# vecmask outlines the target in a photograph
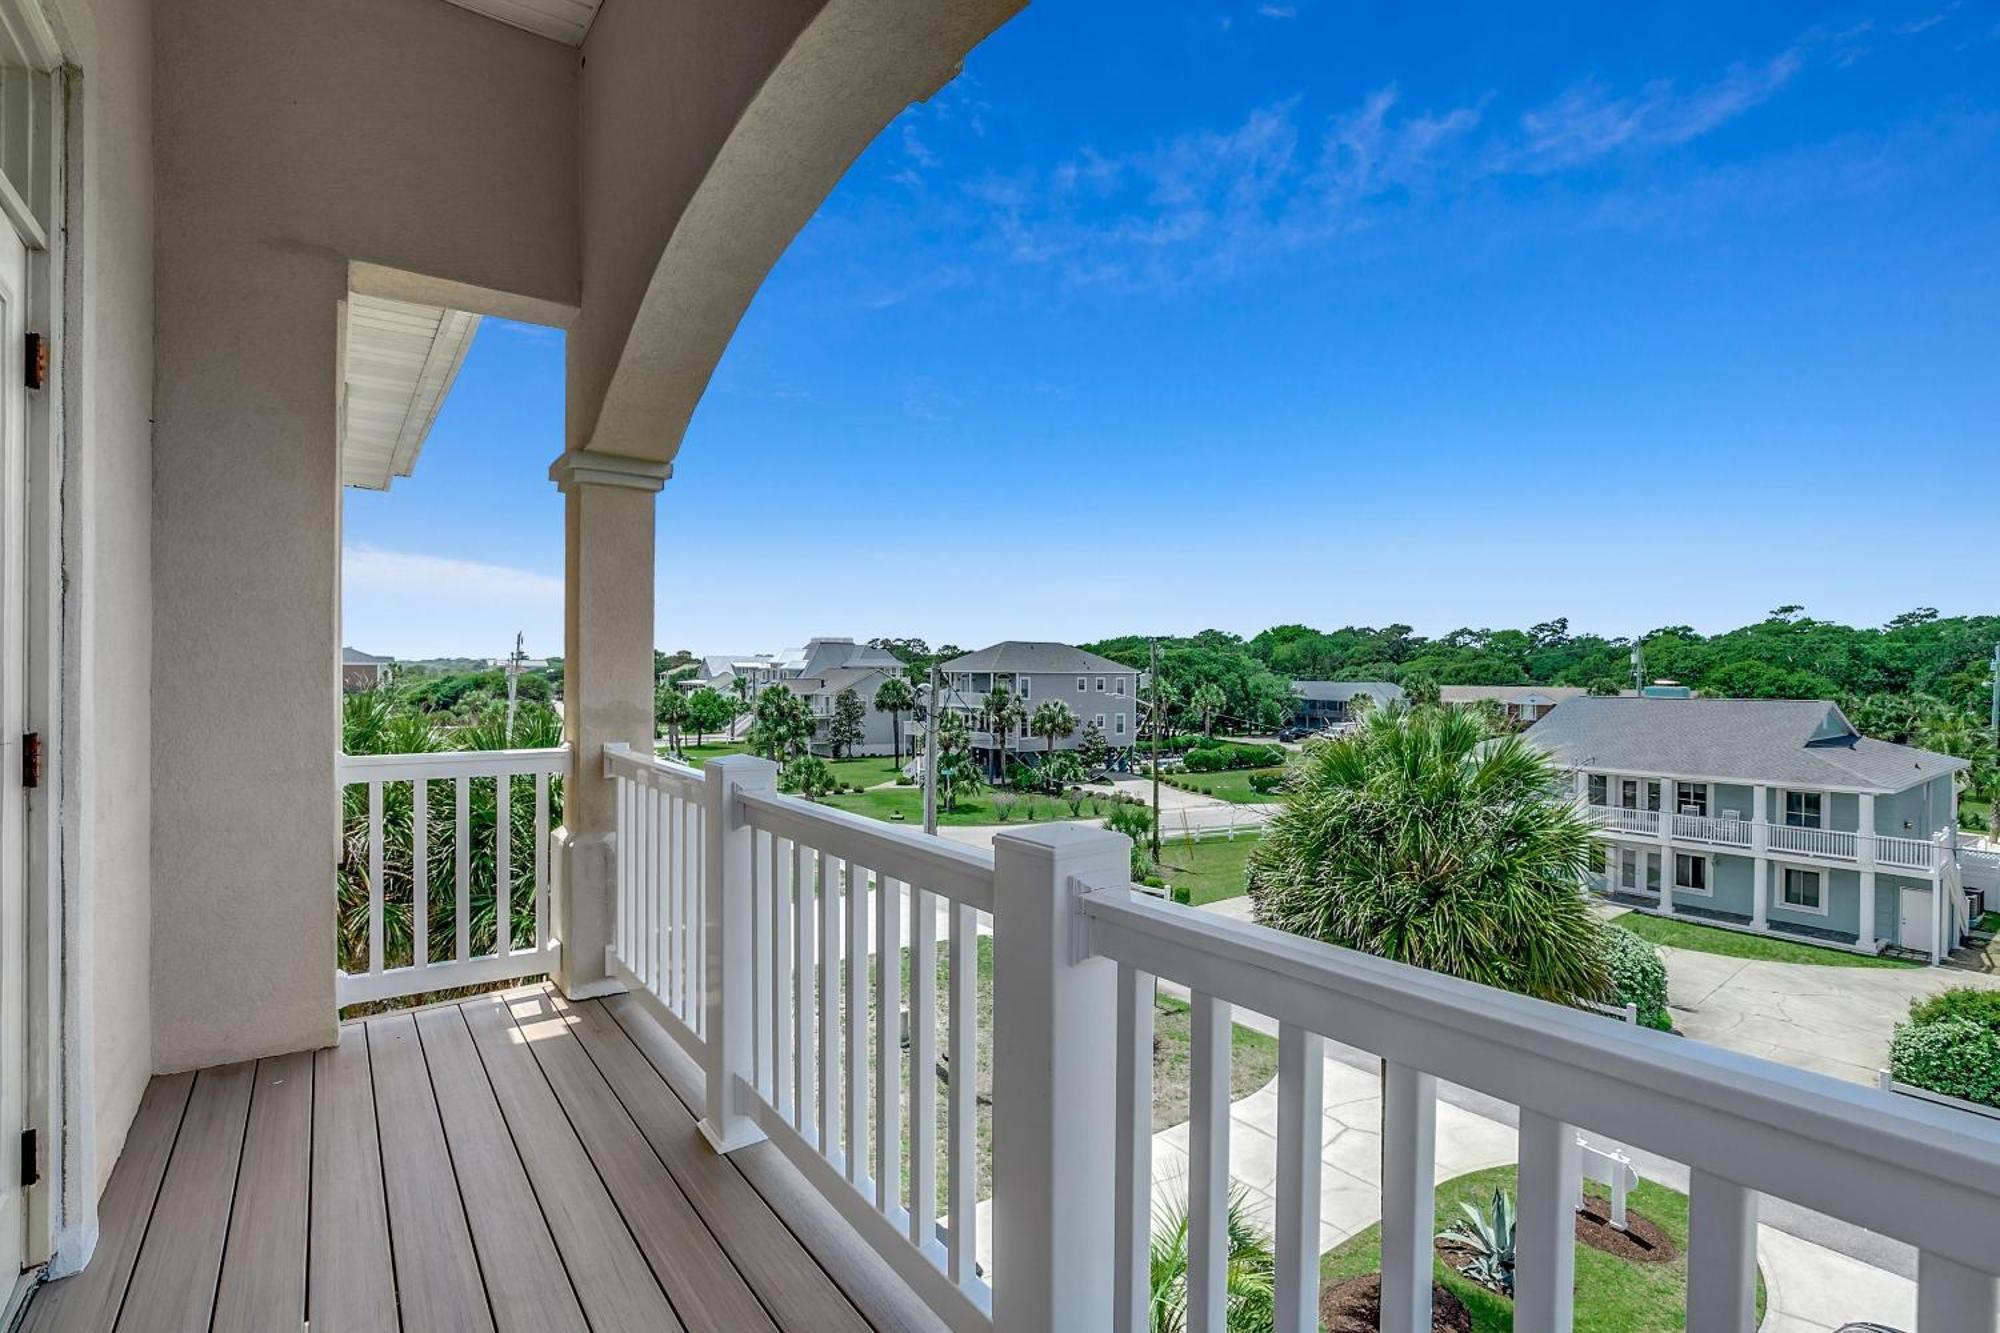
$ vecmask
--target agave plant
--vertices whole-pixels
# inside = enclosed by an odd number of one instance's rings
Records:
[[[1464,1215],[1436,1237],[1437,1242],[1465,1251],[1470,1257],[1460,1271],[1468,1278],[1511,1296],[1514,1289],[1516,1214],[1513,1202],[1505,1190],[1496,1187],[1488,1207],[1483,1210],[1469,1202],[1461,1202],[1460,1208]]]
[[[1271,1238],[1249,1218],[1247,1196],[1233,1188],[1226,1209],[1227,1258],[1225,1263],[1226,1327],[1229,1333],[1269,1333],[1275,1322],[1275,1254]],[[1155,1214],[1150,1250],[1150,1333],[1186,1333],[1188,1326],[1188,1289],[1190,1219],[1187,1202],[1184,1198],[1163,1207]]]

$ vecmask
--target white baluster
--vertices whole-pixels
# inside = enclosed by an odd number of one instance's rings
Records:
[[[470,959],[470,867],[469,840],[470,818],[469,778],[460,775],[455,781],[455,808],[456,958],[462,962]]]
[[[1152,1166],[1152,1132],[1151,1117],[1156,978],[1120,963],[1117,980],[1117,1040],[1116,1071],[1114,1261],[1117,1266],[1114,1282],[1114,1327],[1121,1333],[1137,1333],[1149,1323]]]
[[[901,1000],[901,941],[902,884],[895,880],[878,874],[875,893],[876,941],[874,964],[875,1042],[875,1118],[874,1151],[875,1199],[877,1210],[891,1216],[901,1193],[901,1063],[904,1058],[900,1038]]]
[[[384,826],[382,785],[378,780],[367,783],[368,851],[368,968],[370,975],[384,971],[384,937],[385,933],[383,879],[384,855]]]
[[[1757,1193],[1697,1167],[1690,1173],[1687,1326],[1692,1330],[1748,1330],[1753,1327],[1757,1266],[1756,1261]]]
[[[1519,1117],[1519,1199],[1516,1252],[1515,1328],[1523,1333],[1569,1333],[1573,1315],[1575,1198],[1580,1185],[1580,1160],[1576,1148],[1574,1127],[1554,1118],[1523,1108]]]
[[[1227,1311],[1226,1295],[1227,1235],[1231,1006],[1197,991],[1192,995],[1191,1016],[1187,1296],[1189,1333],[1225,1333]]]
[[[868,940],[868,870],[850,861],[843,865],[843,906],[845,914],[844,1001],[842,1008],[842,1053],[845,1067],[843,1120],[842,1125],[847,1178],[859,1186],[868,1180],[868,1139],[866,1122],[868,1098],[868,1029],[867,1020]]]
[[[788,841],[774,835],[769,838],[770,984],[768,1044],[770,1052],[772,1102],[781,1114],[789,1115],[793,1103],[792,964],[792,920],[791,848]]]
[[[547,918],[549,869],[550,783],[547,772],[536,773],[534,780],[534,849],[533,853],[535,945],[537,951],[545,950],[549,939]]]
[[[1986,1333],[2000,1323],[2000,1302],[1994,1276],[1928,1251],[1919,1253],[1917,1333]]]
[[[1280,1026],[1277,1132],[1277,1187],[1275,1303],[1277,1333],[1313,1333],[1318,1328],[1321,1170],[1324,1127],[1323,1110],[1324,1042],[1322,1036],[1287,1023]]]
[[[817,914],[817,896],[814,883],[818,856],[805,846],[793,843],[794,930],[794,950],[797,966],[794,1001],[795,1023],[794,1062],[795,1105],[794,1122],[808,1142],[817,1145],[816,1077],[817,987],[816,948],[814,930]]]
[[[818,1012],[819,1027],[817,1083],[819,1106],[817,1146],[822,1155],[832,1159],[839,1144],[839,1072],[840,940],[838,924],[841,907],[839,886],[844,874],[839,860],[816,851],[819,867],[818,885],[820,909]]]
[[[911,1241],[927,1253],[934,1249],[937,1212],[936,1165],[936,1032],[937,1014],[936,991],[937,969],[936,946],[938,901],[933,894],[913,886],[909,1003],[910,1027],[910,1173],[909,1234]]]
[[[1436,1080],[1432,1076],[1405,1065],[1383,1061],[1382,1299],[1381,1326],[1385,1333],[1428,1333],[1432,1326],[1431,1303],[1435,1217]]]
[[[961,1287],[971,1286],[976,1277],[976,1159],[975,1155],[977,1058],[977,912],[965,904],[953,904],[949,921],[948,1094],[948,1171],[949,1210],[948,1241],[949,1277]]]
[[[429,964],[429,895],[428,780],[420,778],[412,783],[413,834],[412,861],[412,898],[413,964],[421,969]]]
[[[494,835],[495,873],[495,957],[506,958],[512,951],[511,915],[512,899],[511,774],[501,773],[495,777],[495,807],[496,817]]]

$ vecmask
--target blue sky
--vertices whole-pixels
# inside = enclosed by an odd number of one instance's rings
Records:
[[[1914,605],[1990,613],[2000,601],[1988,520],[1965,501],[2000,481],[2000,4],[1493,7],[1039,0],[968,58],[962,78],[894,122],[855,165],[772,273],[719,367],[661,500],[656,642],[701,651],[773,650],[817,634],[917,634],[939,642],[1403,621],[1429,633],[1545,620],[1622,635],[1673,622],[1722,629],[1793,601],[1817,615],[1873,624]],[[346,639],[373,652],[498,655],[521,628],[534,652],[561,651],[561,505],[544,472],[561,445],[561,335],[488,320],[413,478],[347,499]]]

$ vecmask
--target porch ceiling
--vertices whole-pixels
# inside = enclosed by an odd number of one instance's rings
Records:
[[[580,48],[602,0],[449,0],[461,7],[573,47]]]
[[[341,416],[342,484],[385,491],[395,477],[409,475],[438,411],[453,382],[479,323],[479,316],[452,309],[415,304],[356,293],[348,298],[344,354],[345,391]]]

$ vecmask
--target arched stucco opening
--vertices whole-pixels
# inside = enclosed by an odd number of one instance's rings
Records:
[[[671,461],[714,369],[766,275],[857,157],[904,107],[929,98],[956,74],[969,51],[1024,6],[1026,0],[827,0],[784,48],[714,152],[663,242],[649,274],[633,273],[621,293],[611,273],[593,271],[593,241],[609,250],[635,239],[616,230],[636,220],[590,215],[611,196],[635,194],[628,181],[607,179],[595,190],[585,163],[585,299],[571,354],[568,448],[662,463]],[[585,143],[595,138],[589,121],[635,89],[592,89],[592,79],[625,80],[633,74],[618,6],[607,8],[585,49]],[[686,167],[653,161],[657,188],[669,189]],[[643,293],[632,308],[629,294],[643,280]]]

